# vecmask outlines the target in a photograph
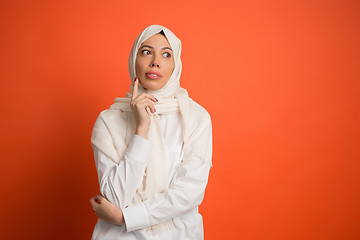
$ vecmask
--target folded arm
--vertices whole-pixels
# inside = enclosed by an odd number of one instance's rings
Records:
[[[137,190],[140,186],[144,175],[147,160],[152,144],[150,141],[134,134],[125,152],[123,159],[121,159],[119,163],[116,163],[109,158],[97,148],[93,146],[95,162],[98,174],[100,190],[101,194],[118,207],[122,208],[128,205],[134,196]]]

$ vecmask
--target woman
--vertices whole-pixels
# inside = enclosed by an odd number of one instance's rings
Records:
[[[92,239],[182,239],[203,239],[203,229],[202,218],[198,211],[198,207],[203,199],[211,166],[212,150],[212,127],[210,117],[206,110],[190,98],[186,90],[180,87],[180,78],[182,67],[180,58],[181,42],[169,29],[158,25],[152,25],[145,29],[137,38],[132,48],[129,59],[129,72],[133,83],[124,98],[115,98],[114,104],[108,109],[101,112],[95,123],[91,139],[98,176],[101,195],[91,198],[90,202],[96,214],[99,218],[93,232]]]

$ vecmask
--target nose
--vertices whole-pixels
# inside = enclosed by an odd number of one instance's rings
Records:
[[[154,56],[151,62],[150,63],[151,68],[152,67],[156,67],[159,68],[160,67],[159,62],[159,60],[157,54],[154,54]]]

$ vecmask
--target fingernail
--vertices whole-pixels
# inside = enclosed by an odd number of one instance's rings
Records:
[[[138,81],[137,80],[137,77],[135,77],[134,82]]]
[[[159,101],[157,100],[159,99],[155,98],[157,102]]]

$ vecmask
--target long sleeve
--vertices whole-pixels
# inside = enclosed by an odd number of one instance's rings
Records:
[[[129,232],[156,224],[179,216],[191,210],[201,204],[205,191],[211,166],[211,162],[203,159],[211,159],[212,147],[212,130],[210,117],[206,119],[209,121],[202,122],[202,127],[194,130],[192,141],[190,142],[193,154],[188,155],[188,159],[184,159],[177,167],[175,177],[167,189],[160,193],[155,195],[151,198],[139,204],[127,207],[122,209],[126,225],[126,230]]]
[[[112,202],[121,208],[127,206],[132,199],[140,185],[143,178],[147,160],[152,144],[150,141],[134,134],[125,152],[123,159],[116,163],[105,155],[101,150],[93,146],[95,162],[98,174],[100,190],[101,194],[107,198],[111,202]]]
[[[156,224],[178,216],[198,206],[202,202],[204,195],[209,173],[210,165],[209,163],[204,163],[203,161],[194,159],[193,161],[187,163],[183,163],[179,165],[176,171],[176,178],[168,188],[162,193],[154,195],[153,197],[139,204],[122,209],[126,224],[127,230],[129,232]]]

